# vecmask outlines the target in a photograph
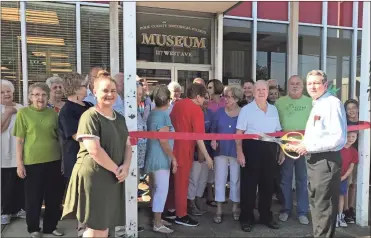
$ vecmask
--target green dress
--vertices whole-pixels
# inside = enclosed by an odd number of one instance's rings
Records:
[[[128,137],[128,131],[124,117],[118,113],[115,113],[115,118],[107,118],[96,111],[95,106],[83,113],[80,119],[77,134],[77,138],[80,143],[80,149],[77,156],[77,161],[73,169],[68,188],[62,218],[71,213],[75,213],[78,220],[82,223],[86,224],[90,229],[103,230],[117,226],[125,226],[125,190],[124,183],[119,183],[115,176],[112,172],[107,170],[95,162],[82,143],[81,138],[90,137],[99,139],[101,147],[105,150],[108,155],[118,166],[124,163],[125,147]]]

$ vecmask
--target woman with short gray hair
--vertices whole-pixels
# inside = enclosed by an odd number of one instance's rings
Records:
[[[222,223],[222,206],[225,201],[225,184],[227,183],[228,171],[229,166],[230,182],[230,191],[229,198],[233,203],[232,209],[233,219],[237,221],[239,220],[240,210],[239,206],[240,198],[240,167],[237,161],[236,145],[234,140],[222,140],[220,141],[212,141],[211,146],[215,151],[214,155],[215,177],[215,200],[217,203],[217,210],[213,220],[216,223]],[[227,86],[224,91],[224,96],[226,100],[225,108],[221,108],[215,112],[211,127],[211,133],[228,134],[235,134],[237,121],[240,110],[238,103],[243,99],[243,89],[239,86]]]
[[[58,114],[52,109],[47,107],[50,91],[48,85],[44,83],[34,83],[29,88],[29,98],[31,102],[30,106],[19,109],[16,117],[13,134],[16,138],[16,151],[17,173],[19,177],[25,180],[26,208],[26,217],[27,229],[32,237],[40,237],[40,218],[42,202],[45,198],[45,210],[43,226],[43,233],[47,234],[49,233],[55,236],[61,236],[64,234],[57,230],[57,225],[60,218],[60,206],[62,199],[61,192],[61,155],[58,134]]]
[[[22,179],[17,176],[16,155],[16,138],[12,134],[17,112],[24,106],[13,101],[14,86],[9,80],[0,80],[1,97],[0,98],[1,128],[1,186],[2,209],[1,218],[1,224],[5,225],[10,223],[12,215],[16,215],[18,217],[25,218],[26,215],[24,210],[24,184]]]
[[[167,197],[169,186],[170,170],[174,173],[176,173],[177,167],[177,161],[172,151],[173,151],[174,140],[162,139],[149,139],[147,144],[145,170],[146,173],[151,173],[152,177],[152,193],[153,195],[152,210],[154,214],[154,218],[153,231],[163,233],[171,233],[174,231],[167,227],[170,223],[162,220],[161,216],[164,209]],[[170,117],[167,112],[170,100],[170,92],[165,85],[160,85],[155,88],[153,94],[153,100],[156,107],[151,112],[148,118],[147,123],[148,131],[161,132],[174,132]]]
[[[170,99],[171,97],[170,105],[168,110],[169,114],[170,114],[175,103],[176,102],[182,98],[180,98],[181,94],[181,86],[178,82],[172,81],[168,86],[168,88],[170,92]]]
[[[58,114],[60,110],[61,110],[65,103],[65,102],[62,101],[64,94],[63,79],[57,75],[56,74],[51,77],[49,77],[46,81],[46,83],[50,89],[50,95],[48,105],[48,107],[53,108]]]

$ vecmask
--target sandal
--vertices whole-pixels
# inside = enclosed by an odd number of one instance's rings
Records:
[[[240,216],[240,211],[234,211],[232,212],[233,218],[235,221],[238,221]]]
[[[220,224],[221,222],[222,224],[222,214],[215,214],[215,216],[213,218],[214,223]]]
[[[209,206],[213,207],[217,207],[216,202],[214,201],[208,201],[205,203]]]

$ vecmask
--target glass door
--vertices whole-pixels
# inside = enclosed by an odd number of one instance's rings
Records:
[[[206,82],[211,79],[211,67],[205,66],[206,67],[194,66],[187,66],[181,67],[176,66],[175,69],[175,79],[182,87],[182,93],[184,98],[185,90],[190,84],[192,84],[194,79],[197,78],[202,78]]]
[[[150,64],[142,63],[137,63],[137,75],[142,78],[144,78],[147,80],[149,91],[152,92],[153,88],[157,85],[164,84],[166,85],[170,83],[174,78],[174,67],[163,65]]]

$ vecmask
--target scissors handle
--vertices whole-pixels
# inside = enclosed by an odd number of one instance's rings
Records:
[[[297,153],[293,152],[288,153],[290,152],[287,149],[287,144],[293,144],[291,143],[297,144],[301,143],[304,137],[304,136],[302,133],[293,131],[294,132],[289,132],[282,137],[281,140],[287,142],[281,144],[281,147],[284,153],[289,157],[295,159],[297,159],[301,156]]]

